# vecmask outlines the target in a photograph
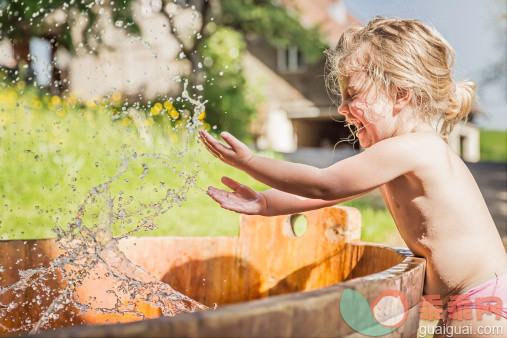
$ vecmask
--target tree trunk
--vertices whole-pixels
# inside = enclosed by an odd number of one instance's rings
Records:
[[[57,41],[55,37],[48,37],[48,41],[51,47],[51,53],[50,57],[51,63],[50,68],[51,66],[51,73],[50,90],[53,94],[57,95],[61,94],[63,90],[65,90],[62,80],[62,75],[60,69],[56,67],[56,54],[58,46],[56,42]]]
[[[14,54],[14,59],[16,60],[16,64],[15,68],[17,68],[18,72],[17,76],[13,76],[16,81],[24,80],[22,81],[33,81],[33,79],[29,79],[31,66],[31,60],[29,56],[30,54],[30,41],[27,39],[13,39],[12,42]],[[25,68],[25,64],[27,67]]]

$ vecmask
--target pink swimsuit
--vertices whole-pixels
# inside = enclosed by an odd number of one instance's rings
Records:
[[[485,278],[471,285],[464,289],[457,295],[451,297],[444,312],[446,313],[445,320],[445,324],[450,318],[459,320],[464,319],[481,319],[483,314],[490,316],[492,311],[497,319],[501,317],[507,318],[507,268]],[[472,309],[476,309],[474,317]]]

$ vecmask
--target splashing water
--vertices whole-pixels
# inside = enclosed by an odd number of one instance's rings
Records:
[[[43,329],[51,327],[51,323],[58,319],[61,312],[72,306],[82,315],[90,311],[103,315],[114,315],[136,317],[140,319],[145,317],[139,307],[146,303],[158,309],[166,316],[209,308],[178,292],[131,262],[120,249],[119,241],[140,231],[147,231],[157,228],[156,217],[165,213],[175,206],[181,206],[190,190],[197,188],[196,179],[201,170],[197,162],[193,161],[189,167],[184,161],[193,158],[186,153],[188,149],[171,148],[169,155],[128,151],[128,146],[124,145],[119,156],[120,163],[115,174],[103,182],[89,189],[83,201],[77,208],[70,223],[66,226],[54,228],[57,237],[55,242],[61,252],[59,256],[44,266],[19,271],[19,281],[0,287],[0,316],[7,318],[29,306],[33,299],[23,303],[23,294],[33,292],[41,293],[34,300],[41,310],[35,320],[27,319],[20,327],[10,328],[0,325],[3,332],[25,332],[36,333]],[[89,299],[80,299],[78,289],[88,281],[104,277],[112,283],[105,293],[115,300],[105,304]],[[205,103],[191,97],[187,90],[188,81],[185,79],[182,97],[194,105],[193,114],[186,124],[188,136],[192,134],[203,124],[199,116],[205,109]],[[146,178],[153,173],[162,177],[175,176],[180,183],[179,188],[162,182],[151,190],[147,189]],[[141,183],[133,197],[123,191],[115,192],[122,184],[137,180]],[[141,140],[151,145],[149,132],[140,120],[133,119]],[[55,290],[47,285],[51,281],[58,281],[60,287]],[[149,197],[149,202],[136,202],[138,196]],[[95,167],[100,167],[99,162],[95,162]],[[119,228],[122,234],[115,234]],[[139,117],[139,113],[129,112]],[[7,299],[11,303],[3,303]],[[160,169],[166,172],[161,174]]]
[[[0,324],[0,331],[36,333],[49,327],[66,308],[73,307],[81,314],[92,311],[102,314],[111,314],[144,317],[138,306],[144,302],[160,309],[163,315],[169,316],[184,312],[209,309],[203,305],[178,292],[131,262],[120,248],[120,241],[140,231],[147,231],[157,228],[156,217],[183,203],[191,190],[197,188],[196,177],[202,171],[194,161],[191,168],[180,168],[184,157],[188,159],[184,151],[172,149],[170,155],[128,152],[124,147],[116,173],[88,190],[82,202],[72,214],[73,218],[66,226],[59,226],[54,229],[60,254],[46,265],[30,269],[20,270],[18,281],[7,281],[1,273],[8,272],[0,265],[0,316],[7,318],[32,307],[42,308],[35,321],[26,319],[21,326],[13,329]],[[174,184],[166,185],[164,181],[150,192],[143,183],[131,197],[121,190],[115,191],[117,185],[136,179],[144,183],[148,176],[160,168],[177,176],[181,184],[176,189]],[[191,96],[187,89],[189,81],[177,77],[176,81],[184,83],[180,99],[187,100],[193,107],[193,113],[185,122],[187,135],[193,135],[203,124],[201,117],[205,110],[206,101],[202,102],[202,96]],[[79,290],[87,281],[104,277],[113,284],[106,292],[113,301],[106,304],[89,299],[79,299]],[[132,121],[137,129],[140,138],[149,148],[154,142],[146,126],[147,119],[133,107],[123,110],[124,114],[117,113],[112,118]],[[102,30],[100,17],[105,18],[117,28],[124,28],[131,24],[121,19],[112,22],[108,11],[103,8],[93,12],[103,1],[91,1],[82,11],[100,19],[86,31],[91,36]],[[73,16],[59,17],[62,12],[50,6],[49,12],[41,8],[28,22],[30,27],[43,24],[33,18],[40,16],[49,16],[56,28],[63,25],[60,21]],[[53,96],[47,103],[35,98],[36,105],[45,105],[62,119],[65,114],[64,103],[58,96]],[[151,53],[154,58],[164,59],[164,51],[158,48],[154,49],[149,42],[139,36],[128,40],[132,44],[142,43]],[[0,14],[8,14],[15,20],[22,11],[12,9],[0,1]],[[66,154],[54,155],[51,160],[60,164],[67,160]],[[159,196],[146,203],[137,202],[137,196]],[[22,300],[24,293],[38,294],[29,303]],[[101,104],[99,99],[89,99],[87,106],[96,107]],[[92,40],[88,45],[90,54],[98,49]],[[9,116],[1,109],[0,122],[9,120]],[[51,66],[40,71],[51,78]],[[16,95],[11,93],[13,97],[8,99],[19,108]],[[65,126],[58,121],[53,126],[57,131]],[[64,139],[55,137],[54,143],[61,145]],[[56,290],[49,286],[55,281],[60,285]],[[193,30],[198,40],[203,38],[200,32]],[[173,28],[172,14],[169,14],[169,27]],[[49,141],[43,146],[49,149],[54,146]],[[62,5],[64,11],[75,2]],[[202,85],[196,85],[196,91],[204,91]],[[32,109],[22,102],[21,106],[27,111]],[[75,50],[80,49],[85,45],[81,41]],[[179,59],[185,59],[185,53],[180,52]],[[27,55],[34,61],[38,58],[34,55]],[[98,160],[91,167],[99,168]],[[35,153],[36,162],[42,159]],[[44,156],[49,156],[50,151],[45,151]],[[26,150],[26,154],[32,154],[32,150]],[[65,104],[76,105],[67,100]],[[6,298],[11,302],[2,304]],[[23,1],[12,1],[21,5]],[[58,88],[56,79],[53,87]],[[198,69],[204,66],[199,62]]]
[[[158,55],[153,48],[149,42],[139,37],[136,37],[136,38],[132,40],[132,43],[136,42],[134,41],[139,41],[151,51],[152,55],[154,58],[158,58]],[[121,24],[120,25],[121,27]]]
[[[193,113],[191,117],[187,122],[187,128],[189,133],[195,133],[198,127],[203,125],[203,122],[199,118],[205,110],[205,105],[208,101],[201,102],[200,99],[203,98],[199,96],[197,99],[193,99],[189,94],[187,89],[188,85],[188,79],[184,79],[184,85],[183,90],[181,96],[182,98],[187,100],[194,106]],[[172,79],[178,82],[182,82],[181,77],[176,77]],[[195,89],[202,90],[202,85],[197,85]]]
[[[10,292],[23,292],[28,289],[50,291],[44,284],[49,280],[56,279],[60,274],[65,286],[59,289],[51,303],[41,314],[37,322],[27,324],[18,330],[36,333],[52,320],[58,318],[58,312],[71,303],[82,313],[92,310],[101,314],[132,314],[145,318],[137,308],[140,300],[161,309],[163,315],[169,316],[184,312],[208,309],[205,306],[176,291],[131,262],[119,248],[119,240],[141,230],[149,230],[158,226],[153,219],[185,200],[188,191],[196,186],[196,176],[200,171],[199,167],[192,173],[178,172],[173,163],[181,162],[182,152],[174,151],[171,157],[158,154],[132,154],[122,157],[118,172],[107,181],[90,189],[67,228],[57,227],[55,231],[57,235],[56,242],[63,253],[51,262],[48,267],[44,267],[20,271],[20,280],[7,286],[0,288],[0,296]],[[126,207],[133,203],[133,198],[123,199],[121,191],[116,203],[109,188],[116,181],[123,179],[135,160],[152,161],[178,174],[185,183],[178,189],[165,189],[165,196],[159,200],[145,204],[134,210],[126,211]],[[102,307],[76,299],[77,288],[99,268],[105,269],[114,282],[114,287],[107,291],[116,299],[114,307]],[[113,235],[112,226],[119,222],[123,226],[130,223],[132,217],[140,214],[146,215],[139,220],[133,230],[128,231],[118,236]],[[11,311],[24,304],[20,302],[0,307],[0,316],[8,316]],[[142,163],[143,172],[139,176],[140,180],[148,174],[149,165]],[[84,219],[97,220],[91,227]],[[100,210],[96,214],[94,206],[98,206]]]

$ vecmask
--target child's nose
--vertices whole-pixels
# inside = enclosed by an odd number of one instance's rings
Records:
[[[347,115],[349,111],[348,112],[348,107],[345,105],[343,101],[342,102],[338,108],[338,113],[346,116]]]

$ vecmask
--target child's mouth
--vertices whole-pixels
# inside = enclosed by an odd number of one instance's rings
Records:
[[[362,123],[358,120],[353,120],[351,121],[347,121],[356,127],[358,131],[362,130],[364,127]]]

